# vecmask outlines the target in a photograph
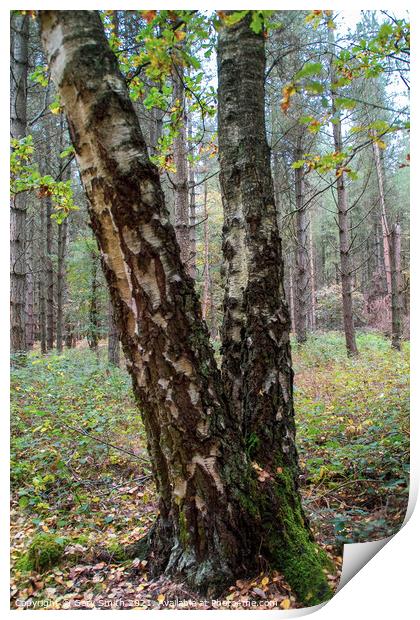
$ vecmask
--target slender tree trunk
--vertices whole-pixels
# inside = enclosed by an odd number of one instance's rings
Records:
[[[207,197],[207,181],[204,182],[203,206],[204,228],[204,264],[203,281],[202,308],[202,318],[206,321],[210,300],[210,282],[209,259],[209,229],[208,220]]]
[[[113,306],[110,300],[108,310],[108,362],[113,365],[119,367],[120,362],[119,339],[117,326],[114,317]]]
[[[387,216],[386,209],[384,186],[383,172],[378,143],[373,139],[372,145],[378,181],[378,185],[381,210],[381,225],[382,231],[383,253],[387,291],[388,295],[392,295],[392,283],[390,249],[390,233]]]
[[[245,441],[223,389],[192,279],[188,276],[164,202],[157,169],[148,161],[147,148],[117,62],[109,47],[97,11],[41,11],[43,39],[52,72],[66,110],[82,179],[89,201],[91,223],[101,249],[105,273],[135,393],[141,407],[159,499],[159,517],[149,539],[153,553],[149,558],[152,575],[162,571],[181,578],[200,591],[218,594],[234,578],[257,567],[261,556],[285,568],[285,574],[302,598],[311,605],[331,595],[321,568],[322,553],[315,548],[305,527],[300,502],[288,461],[296,462],[290,417],[291,369],[285,371],[290,381],[276,391],[277,421],[269,431],[272,464],[259,457],[262,448],[256,449],[252,462],[247,454]],[[281,306],[282,329],[278,334],[277,306],[270,324],[273,342],[281,336],[287,362],[291,358],[283,328],[289,324]],[[263,83],[264,63],[258,62],[259,83]],[[269,469],[266,476],[256,472],[258,464]],[[252,34],[254,44],[258,41],[263,55],[263,39]],[[267,205],[276,217],[272,199]],[[260,399],[269,405],[273,395]],[[290,434],[276,433],[286,427]],[[250,30],[247,22],[240,32]],[[271,361],[272,346],[266,354]],[[279,250],[278,235],[273,238]],[[258,407],[259,419],[265,413]],[[272,259],[281,258],[276,250]],[[243,121],[249,125],[249,113]]]
[[[174,162],[176,170],[174,177],[175,193],[175,229],[178,242],[180,247],[182,260],[190,271],[189,261],[191,260],[190,237],[189,202],[188,179],[187,144],[187,121],[185,95],[183,80],[183,68],[179,65],[174,67],[173,78],[173,85],[174,105],[180,108],[180,117],[178,129],[178,134],[174,140]]]
[[[302,343],[306,341],[307,337],[308,304],[309,290],[308,255],[308,222],[303,198],[303,169],[298,167],[295,171],[295,190],[296,212],[296,308],[296,336],[297,342]],[[302,159],[303,155],[303,151],[302,136],[298,136],[297,145],[295,156],[296,161]]]
[[[53,233],[51,216],[52,214],[52,202],[51,197],[46,197],[46,267],[45,271],[46,293],[46,311],[47,333],[47,350],[52,350],[54,346],[54,273],[52,257],[52,249]]]
[[[29,234],[26,243],[27,252],[26,261],[27,272],[26,275],[27,287],[25,305],[25,318],[26,348],[30,350],[33,346],[35,337],[35,327],[34,323],[35,319],[34,312],[34,274],[33,276],[34,268],[33,241],[34,233],[34,220],[32,217],[29,228]]]
[[[345,182],[345,172],[338,166],[336,171],[337,179],[336,185],[337,193],[338,224],[339,232],[340,267],[340,275],[342,291],[343,315],[343,324],[345,336],[347,353],[350,357],[358,354],[355,335],[353,315],[352,284],[352,272],[350,252],[351,241],[350,237],[349,212]],[[337,110],[335,89],[336,73],[334,62],[335,47],[334,34],[332,29],[328,29],[328,35],[331,57],[330,71],[331,85],[332,110],[334,118],[334,122],[332,125],[335,151],[341,153],[343,149],[341,120],[339,111]]]
[[[65,287],[66,267],[65,262],[67,239],[68,220],[66,218],[58,227],[57,267],[57,313],[56,344],[57,352],[61,353],[63,349],[64,329],[64,307]]]
[[[291,332],[296,333],[295,309],[295,301],[294,286],[293,267],[290,260],[289,269],[289,304],[291,324]]]
[[[99,319],[98,296],[98,258],[95,251],[93,250],[90,252],[91,268],[90,298],[89,301],[89,323],[87,337],[89,348],[97,353],[98,348],[99,334]]]
[[[25,315],[26,285],[26,243],[26,192],[21,192],[11,198],[10,227],[10,319],[11,323],[10,338],[11,354],[26,352]],[[10,88],[11,102],[10,109],[11,123],[10,127],[11,137],[15,139],[21,139],[26,136],[27,120],[26,105],[27,101],[28,47],[29,25],[29,16],[16,13],[11,13],[11,43]]]
[[[189,217],[190,235],[189,239],[190,245],[190,257],[188,265],[190,276],[195,280],[197,276],[196,259],[196,202],[195,179],[195,165],[194,161],[188,161],[189,171],[189,187],[190,191],[189,196],[190,196],[189,203]],[[188,148],[192,149],[192,125],[191,112],[188,116],[187,120],[188,128],[188,135],[190,147]],[[194,150],[192,150],[192,154],[194,157]]]
[[[46,250],[45,246],[46,238],[46,226],[45,222],[46,218],[46,207],[43,200],[40,204],[40,226],[39,249],[39,320],[40,341],[41,351],[42,354],[46,354],[47,350],[47,317],[46,294],[46,274],[45,270],[46,260]]]
[[[391,299],[392,323],[392,347],[398,350],[401,350],[402,327],[401,318],[401,234],[400,225],[397,223],[392,230],[391,235],[391,242],[390,246],[391,252],[390,256],[391,270],[391,290],[392,294]]]
[[[316,326],[316,294],[315,271],[314,249],[313,244],[312,223],[312,219],[310,216],[308,225],[309,227],[309,266],[310,288],[310,305],[309,309],[310,325],[311,330],[315,332]]]

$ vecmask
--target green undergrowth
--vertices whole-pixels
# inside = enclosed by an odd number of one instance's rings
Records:
[[[156,518],[157,506],[146,450],[146,440],[140,414],[134,403],[130,379],[125,370],[108,366],[103,350],[98,357],[87,348],[65,351],[63,355],[30,353],[23,364],[13,368],[11,377],[12,591],[21,600],[48,597],[48,591],[55,587],[55,599],[62,597],[63,608],[75,596],[100,596],[113,586],[114,571],[124,571],[124,588],[148,588],[147,560],[138,560],[135,568],[127,568],[134,561],[125,557],[124,550],[143,538]],[[347,359],[342,334],[330,333],[312,335],[304,345],[293,344],[297,437],[302,474],[300,478],[304,505],[317,539],[335,559],[340,553],[336,544],[381,538],[397,531],[404,517],[407,502],[409,441],[408,396],[409,345],[404,343],[402,353],[392,352],[388,340],[377,334],[367,333],[358,335],[359,357]],[[284,558],[285,548],[279,550],[279,565],[289,566],[288,578],[296,584],[308,568],[307,561],[313,555],[313,566],[324,565],[322,550],[311,543],[309,551],[293,530],[296,515],[286,514],[291,540]],[[30,551],[33,540],[58,541],[35,561]],[[315,595],[302,581],[300,596],[307,603],[322,598],[323,584]],[[251,456],[255,448],[255,438],[250,437],[246,449]],[[106,550],[103,561],[94,560],[97,549]],[[251,498],[243,498],[244,509],[252,509]],[[60,541],[67,541],[64,551]],[[83,570],[79,565],[92,565]]]
[[[357,339],[360,356],[347,359],[343,336],[334,332],[310,336],[306,344],[293,346],[293,360],[296,373],[295,384],[295,399],[298,445],[303,473],[303,490],[307,511],[331,542],[359,542],[385,537],[397,531],[404,517],[408,498],[409,468],[409,344],[404,342],[401,353],[391,349],[389,340],[376,333],[360,333]]]

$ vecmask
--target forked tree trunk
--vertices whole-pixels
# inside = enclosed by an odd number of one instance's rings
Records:
[[[340,263],[340,275],[342,291],[343,321],[347,353],[350,357],[358,354],[355,335],[353,315],[352,284],[352,266],[350,254],[351,247],[348,200],[347,199],[347,190],[345,184],[345,172],[338,166],[336,171],[337,177],[336,185],[339,237]],[[328,37],[331,56],[330,72],[331,86],[332,111],[334,118],[332,125],[335,151],[339,153],[343,152],[342,131],[340,113],[337,109],[335,88],[336,78],[336,70],[334,64],[335,45],[334,38],[334,34],[332,29],[328,29]]]
[[[26,352],[25,316],[26,282],[26,192],[21,192],[12,197],[10,207],[10,318],[10,343],[11,353],[21,353]],[[11,56],[10,73],[10,114],[11,120],[10,129],[11,137],[15,139],[21,139],[26,135],[27,115],[26,111],[27,95],[29,15],[23,15],[13,11],[11,15],[11,41],[10,52]]]
[[[100,246],[106,276],[133,385],[142,412],[159,499],[159,515],[150,537],[153,554],[149,556],[152,573],[163,572],[180,577],[200,591],[218,593],[235,577],[258,567],[261,556],[281,567],[301,598],[312,604],[330,595],[321,566],[321,559],[305,525],[296,486],[296,455],[293,442],[290,357],[287,335],[288,319],[283,306],[270,308],[266,315],[264,345],[271,344],[260,361],[265,380],[254,423],[259,446],[246,441],[222,386],[192,280],[185,269],[164,202],[157,169],[149,162],[145,143],[116,60],[107,43],[99,15],[93,11],[41,11],[43,40],[53,75],[66,110],[79,167],[89,202],[91,222]],[[252,89],[255,77],[262,86],[264,71],[263,39],[251,33],[247,23],[222,34],[221,83],[226,85],[226,53],[240,34],[258,49],[257,75],[248,75],[248,49],[243,49],[239,70]],[[267,239],[273,241],[273,262],[280,259],[278,234],[265,229]],[[261,281],[265,292],[281,291],[280,269],[274,281]],[[276,217],[271,195],[267,195],[267,209]],[[231,59],[230,70],[237,77],[238,59]],[[259,267],[264,271],[267,247]],[[261,355],[260,342],[256,342],[256,355]],[[242,122],[250,127],[248,112]],[[249,287],[250,305],[255,300]],[[246,452],[253,447],[252,461]],[[281,351],[273,363],[272,353]],[[262,449],[268,436],[267,452]],[[221,101],[227,101],[221,89]],[[264,374],[267,362],[271,370]],[[262,103],[257,112],[263,114]]]

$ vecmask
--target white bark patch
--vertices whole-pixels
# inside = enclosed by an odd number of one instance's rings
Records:
[[[204,501],[200,496],[196,495],[194,498],[196,507],[199,512],[205,512],[207,511],[206,507],[206,503]]]
[[[144,238],[150,246],[157,250],[161,249],[161,241],[154,231],[153,227],[148,223],[144,223],[141,230]]]
[[[194,406],[198,403],[200,398],[200,394],[196,387],[193,383],[191,383],[188,388],[188,392],[190,399],[192,405]]]
[[[169,382],[167,379],[161,378],[158,381],[158,385],[164,390],[166,391],[168,387],[169,383]]]
[[[196,466],[198,466],[204,470],[207,474],[212,479],[215,486],[219,493],[223,493],[224,487],[220,477],[216,469],[216,457],[214,456],[203,457],[202,455],[195,455],[192,459],[191,465],[189,467],[191,477],[193,477],[195,472]]]
[[[276,383],[276,376],[277,376],[275,371],[270,371],[267,377],[265,378],[263,390],[266,394],[267,393],[269,392],[271,387]]]
[[[196,433],[199,437],[203,439],[209,437],[210,433],[209,434],[210,424],[209,418],[205,420],[200,420],[197,425],[196,428]]]
[[[141,247],[141,242],[139,237],[135,230],[131,229],[124,225],[123,230],[123,237],[126,243],[128,248],[135,254],[139,254]]]
[[[175,360],[171,362],[176,371],[187,376],[191,376],[193,371],[193,369],[192,365],[189,361],[184,355],[177,360]]]
[[[167,322],[162,315],[158,312],[151,315],[151,319],[155,324],[159,325],[162,329],[166,329],[167,325]]]
[[[156,310],[161,304],[161,299],[160,290],[157,282],[155,262],[154,258],[141,265],[141,272],[136,263],[135,262],[134,269],[135,275],[139,285],[146,294],[151,304],[153,310]]]
[[[181,478],[177,478],[175,481],[173,488],[173,492],[174,496],[178,499],[179,502],[183,499],[185,498],[187,486],[187,482],[185,479]]]
[[[141,198],[142,202],[149,206],[154,206],[156,202],[155,193],[155,188],[153,183],[149,180],[144,180],[140,185],[141,194]]]
[[[290,398],[289,393],[289,388],[290,390],[289,384],[284,375],[280,372],[279,373],[279,380],[282,390],[283,398],[285,403],[288,403]]]

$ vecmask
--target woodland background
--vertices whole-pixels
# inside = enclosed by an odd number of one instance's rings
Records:
[[[267,34],[266,117],[285,267],[285,285],[292,321],[295,396],[304,503],[318,537],[339,566],[341,543],[381,538],[397,530],[404,517],[408,484],[408,371],[410,282],[409,211],[409,28],[407,16],[380,11],[361,11],[358,20],[326,11],[285,11],[262,16],[255,10],[254,28],[263,18],[272,22]],[[120,550],[148,528],[156,512],[146,449],[137,438],[144,436],[139,414],[133,403],[96,243],[88,224],[87,209],[62,108],[47,72],[36,19],[29,13],[12,19],[11,97],[12,101],[11,211],[12,393],[12,597],[32,601],[51,595],[65,609],[78,600],[87,607],[97,599],[139,595],[145,608],[162,605],[172,592],[148,580],[147,567],[126,559]],[[200,295],[203,318],[208,322],[214,349],[219,351],[223,301],[221,268],[223,212],[218,177],[214,32],[202,16],[192,15],[187,29],[166,35],[156,22],[156,11],[104,11],[101,17],[125,75],[152,158],[159,167],[165,195],[183,255]],[[262,573],[235,586],[225,597],[239,603],[248,596],[262,603],[274,600],[285,609],[297,603],[281,575]],[[173,42],[184,45],[185,66],[165,80],[165,46]],[[34,552],[38,544],[50,546],[44,565],[36,562]],[[105,562],[95,555],[98,546],[111,554]],[[344,182],[348,200],[344,206],[338,188]],[[331,95],[331,82],[340,84]]]

